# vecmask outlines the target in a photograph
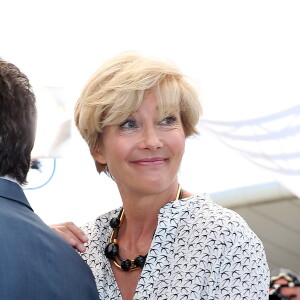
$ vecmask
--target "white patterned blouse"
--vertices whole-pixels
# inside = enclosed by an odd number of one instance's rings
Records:
[[[168,203],[160,210],[158,224],[145,265],[142,271],[135,294],[134,299],[161,299],[176,300],[180,299],[225,300],[255,300],[268,299],[269,275],[269,270],[263,246],[260,240],[239,215],[232,211],[216,204],[205,194],[201,194]],[[109,222],[112,217],[117,217],[120,212],[120,208],[96,218],[95,222],[87,224],[83,229],[88,236],[87,250],[82,256],[92,270],[96,280],[100,299],[122,299],[111,269],[110,264],[104,253],[111,231]]]

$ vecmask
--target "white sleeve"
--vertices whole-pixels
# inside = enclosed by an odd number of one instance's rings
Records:
[[[269,299],[269,268],[267,262],[264,248],[260,240],[255,233],[250,230],[247,235],[239,238],[231,247],[228,253],[223,258],[220,267],[219,281],[214,298],[222,300],[238,300],[243,299],[252,300],[265,300]]]

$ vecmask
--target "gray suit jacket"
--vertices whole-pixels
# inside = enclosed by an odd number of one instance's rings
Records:
[[[80,300],[99,299],[93,275],[90,269],[74,249],[61,238],[36,215],[29,204],[21,187],[16,183],[0,178],[0,300]]]

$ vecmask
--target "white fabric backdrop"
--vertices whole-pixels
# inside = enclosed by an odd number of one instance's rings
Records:
[[[294,193],[300,198],[300,108],[300,104],[280,112],[262,117],[249,120],[237,121],[220,121],[204,120],[200,123],[202,128],[212,134],[234,151],[235,151],[256,165],[274,174],[275,178]]]
[[[299,160],[300,38],[300,3],[296,0],[254,0],[250,1],[230,0],[224,1],[140,0],[130,1],[79,0],[25,1],[12,0],[1,2],[1,23],[0,56],[16,64],[29,76],[36,92],[40,113],[40,121],[37,147],[44,156],[51,145],[62,123],[71,119],[73,105],[87,79],[103,61],[120,52],[132,49],[168,58],[173,61],[188,75],[198,89],[204,109],[204,121],[198,125],[202,134],[200,138],[189,141],[181,172],[182,181],[192,191],[213,191],[278,179],[299,196]],[[79,209],[83,219],[91,213],[91,206],[106,210],[109,205],[99,204],[99,193],[115,197],[112,187],[98,178],[86,149],[78,137],[66,142],[67,149],[56,149],[65,153],[65,161],[60,160],[52,181],[42,189],[27,192],[41,216],[53,220],[53,209],[59,219],[58,205],[62,215],[77,219]],[[53,87],[63,93],[63,102],[58,113],[53,112],[54,105],[50,99],[56,98]],[[51,173],[51,163],[45,163],[44,171]],[[86,211],[82,206],[82,199],[88,194],[85,201]],[[47,200],[40,205],[40,198]],[[78,211],[73,207],[78,202]],[[221,144],[226,143],[230,148]]]

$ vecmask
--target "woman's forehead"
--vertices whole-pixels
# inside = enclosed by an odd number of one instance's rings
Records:
[[[160,115],[164,115],[169,113],[178,111],[180,110],[179,103],[175,98],[174,101],[173,101],[164,97],[164,95],[159,95],[162,97],[158,97],[155,91],[154,90],[150,90],[150,91],[145,92],[143,99],[139,107],[133,112],[131,113],[133,114],[140,111],[145,107],[147,107],[155,110]]]

